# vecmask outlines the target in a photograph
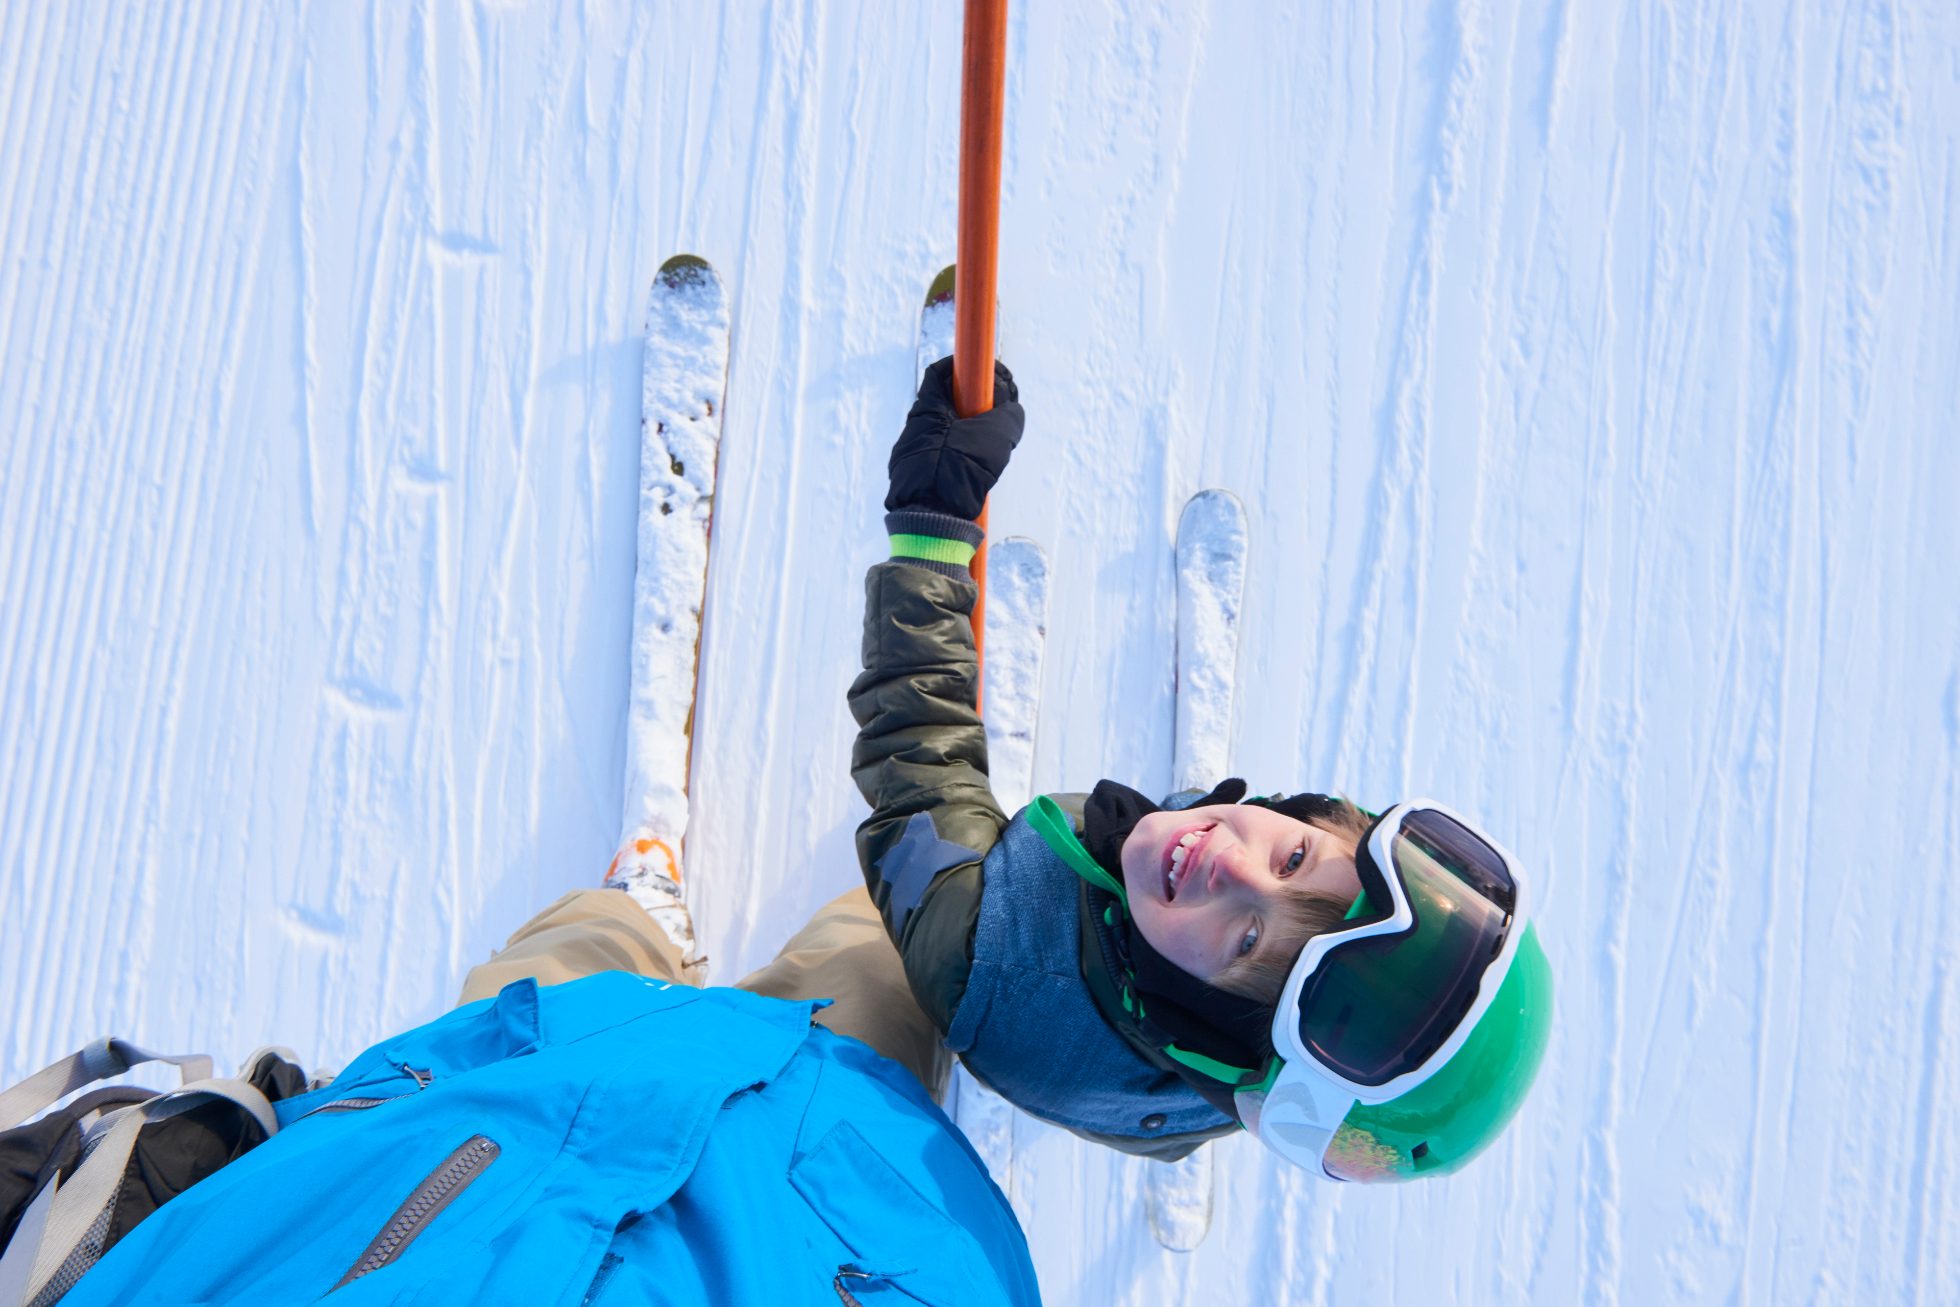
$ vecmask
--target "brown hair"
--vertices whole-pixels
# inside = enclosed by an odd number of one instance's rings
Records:
[[[1267,923],[1265,940],[1251,955],[1235,961],[1211,982],[1218,988],[1265,1003],[1275,1003],[1304,945],[1313,937],[1339,927],[1352,905],[1348,898],[1289,884],[1287,893],[1279,899],[1278,919]],[[1334,813],[1305,823],[1335,835],[1353,854],[1370,824],[1370,818],[1357,807],[1343,799]]]

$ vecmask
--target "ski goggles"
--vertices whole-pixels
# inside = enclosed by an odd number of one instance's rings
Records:
[[[1523,876],[1515,859],[1490,837],[1442,805],[1424,800],[1401,803],[1377,820],[1357,850],[1356,866],[1364,892],[1348,915],[1353,925],[1311,938],[1289,973],[1275,1012],[1272,1037],[1278,1064],[1268,1082],[1240,1099],[1261,1141],[1296,1165],[1331,1174],[1322,1163],[1334,1134],[1356,1103],[1377,1104],[1399,1097],[1431,1077],[1461,1047],[1484,1013],[1508,971],[1527,919]]]

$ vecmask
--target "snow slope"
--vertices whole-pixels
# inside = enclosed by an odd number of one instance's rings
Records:
[[[1462,1176],[1408,1192],[1319,1188],[1227,1140],[1211,1237],[1187,1256],[1159,1250],[1144,1223],[1142,1164],[1030,1129],[1014,1190],[1055,1303],[1941,1302],[1956,1281],[1960,800],[1960,392],[1956,201],[1960,11],[1937,1],[1331,5],[1017,4],[1011,47],[1000,332],[1032,417],[992,521],[1047,548],[1053,587],[1036,786],[1171,782],[1172,531],[1190,493],[1221,485],[1247,502],[1251,536],[1235,761],[1256,787],[1335,786],[1367,802],[1425,791],[1483,815],[1544,877],[1545,939],[1561,983],[1560,1024],[1525,1127]],[[918,296],[952,251],[958,8],[869,0],[711,5],[446,3],[121,5],[0,5],[0,1010],[0,1081],[104,1031],[236,1056],[272,1038],[325,1065],[443,1007],[466,968],[544,901],[603,872],[620,811],[643,303],[653,268],[682,248],[712,258],[731,287],[734,325],[696,775],[700,926],[720,976],[740,975],[854,876],[845,687],[855,667],[860,570],[879,555],[883,458],[908,401]]]

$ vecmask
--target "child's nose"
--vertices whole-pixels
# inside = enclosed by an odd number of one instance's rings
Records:
[[[1212,893],[1246,887],[1250,884],[1243,849],[1238,847],[1222,850],[1212,861],[1207,887]]]

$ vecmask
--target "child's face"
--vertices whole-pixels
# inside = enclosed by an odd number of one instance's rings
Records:
[[[1156,950],[1187,973],[1213,982],[1235,961],[1264,949],[1297,949],[1303,941],[1278,939],[1276,900],[1303,887],[1350,900],[1361,891],[1351,845],[1336,834],[1255,805],[1227,804],[1151,813],[1138,823],[1121,847],[1120,858],[1134,923]]]

